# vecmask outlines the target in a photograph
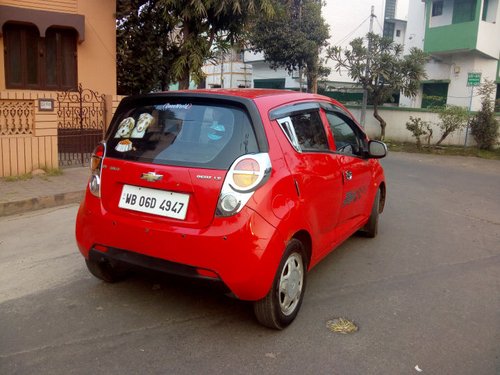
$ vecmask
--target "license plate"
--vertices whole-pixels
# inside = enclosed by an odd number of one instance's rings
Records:
[[[189,195],[167,191],[134,186],[124,184],[118,207],[122,208],[176,219],[184,220],[186,216],[189,199]]]

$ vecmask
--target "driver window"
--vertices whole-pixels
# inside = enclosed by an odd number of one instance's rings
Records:
[[[361,154],[361,143],[358,137],[352,127],[341,117],[335,113],[331,112],[325,112],[333,135],[336,148],[336,152],[351,155],[357,156]]]

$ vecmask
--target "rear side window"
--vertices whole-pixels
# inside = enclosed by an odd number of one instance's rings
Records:
[[[128,108],[123,108],[117,115],[107,137],[107,156],[115,158],[156,164],[207,168],[216,169],[228,169],[234,160],[243,154],[260,152],[249,116],[243,108],[209,103],[171,102],[160,102],[156,100],[154,104],[137,106],[132,105]]]
[[[284,118],[278,119],[278,123],[280,124],[288,139],[297,150],[303,152],[328,151],[329,147],[327,138],[319,112],[315,111],[308,112],[300,112]]]

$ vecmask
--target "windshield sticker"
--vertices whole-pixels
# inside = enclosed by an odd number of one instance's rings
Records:
[[[146,132],[147,128],[153,124],[155,120],[153,116],[148,113],[142,113],[139,117],[137,124],[133,130],[131,136],[131,138],[143,138]]]
[[[129,139],[126,139],[122,140],[116,145],[115,150],[121,152],[126,152],[132,150],[133,146],[133,144]]]
[[[175,110],[177,109],[178,111],[179,109],[184,110],[189,110],[192,106],[192,104],[191,103],[187,104],[171,104],[167,103],[167,104],[155,106],[155,110],[156,109],[160,111]]]
[[[128,117],[121,121],[121,122],[115,135],[115,138],[129,138],[135,125],[135,121],[132,117]]]

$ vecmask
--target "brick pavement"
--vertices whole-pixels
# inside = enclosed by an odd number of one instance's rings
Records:
[[[63,169],[63,174],[59,176],[35,176],[28,180],[8,181],[4,178],[0,178],[0,216],[4,216],[45,208],[61,205],[80,202],[84,193],[90,172],[88,167],[76,167],[74,168]]]

